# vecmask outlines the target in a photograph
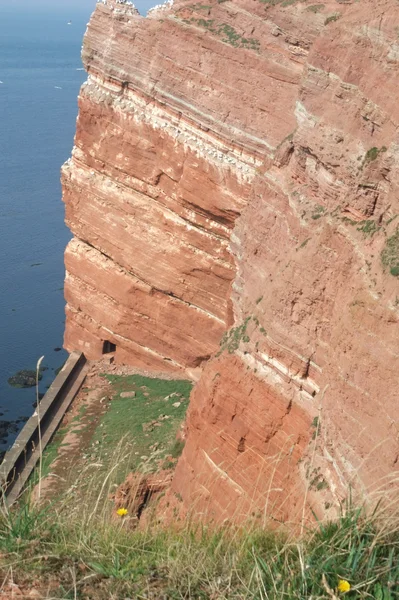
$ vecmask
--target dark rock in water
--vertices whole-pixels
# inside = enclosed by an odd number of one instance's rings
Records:
[[[39,400],[40,400],[46,395],[43,393],[39,393],[38,398],[39,396]],[[36,403],[35,404],[36,406]]]
[[[29,417],[27,416],[21,416],[23,417],[19,417],[16,421],[17,424],[24,423],[26,423],[29,419]]]
[[[14,434],[16,433],[21,429],[15,421],[0,420],[0,440],[1,444],[6,442],[9,435],[10,434]]]
[[[16,373],[8,379],[8,384],[13,387],[18,388],[28,388],[36,386],[36,371],[32,370],[21,370]],[[40,371],[38,376],[39,382],[42,378],[42,374]],[[42,371],[42,369],[39,370]]]
[[[62,350],[62,348],[61,347],[57,347],[53,349],[55,350],[53,351],[58,352]]]

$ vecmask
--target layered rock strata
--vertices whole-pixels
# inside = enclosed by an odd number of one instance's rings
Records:
[[[399,144],[396,96],[399,80],[398,8],[395,0],[329,1],[325,3],[240,0],[200,4],[181,2],[158,9],[143,19],[131,5],[110,0],[98,4],[86,34],[83,56],[89,77],[79,97],[79,116],[73,155],[62,171],[67,223],[75,235],[66,252],[67,349],[82,349],[90,359],[100,356],[106,342],[116,345],[116,358],[141,367],[179,369],[206,365],[191,399],[185,445],[167,502],[216,520],[271,516],[277,520],[299,520],[313,511],[321,516],[344,500],[350,486],[369,500],[395,487],[399,468],[399,440],[397,420],[399,273]]]

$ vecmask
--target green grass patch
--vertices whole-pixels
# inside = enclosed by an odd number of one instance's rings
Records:
[[[196,4],[188,6],[194,10],[203,10],[207,11],[212,9],[212,5],[207,5],[199,3]]]
[[[299,1],[297,0],[260,0],[260,2],[269,6],[276,6],[280,4],[284,7],[287,7],[297,3]]]
[[[127,472],[141,470],[148,472],[155,471],[162,460],[169,455],[177,457],[179,444],[176,440],[176,435],[184,419],[192,386],[192,382],[185,380],[164,380],[137,375],[127,376],[105,375],[114,390],[114,395],[107,411],[103,416],[93,437],[94,459],[102,461],[106,470],[113,451],[123,439],[122,451],[130,456],[122,465],[122,479]],[[136,392],[133,398],[121,398],[121,392]]]
[[[387,239],[385,246],[381,254],[381,260],[384,267],[389,269],[391,274],[396,277],[399,277],[399,227],[397,227],[396,231],[391,237]]]
[[[366,221],[360,221],[359,225],[356,229],[364,234],[365,237],[371,237],[381,229],[382,228],[378,226],[376,222],[371,219],[370,219]]]
[[[340,18],[341,14],[339,13],[334,13],[326,18],[324,24],[327,25],[333,22],[335,22]]]
[[[323,4],[318,4],[307,7],[306,11],[312,12],[316,14],[322,11],[325,7],[325,5]]]
[[[361,231],[366,237],[371,237],[381,229],[382,228],[378,226],[374,220],[366,220],[359,223],[359,227],[357,227],[357,231]]]
[[[88,408],[86,404],[82,404],[79,409],[78,412],[73,418],[71,422],[75,424],[81,421],[83,417],[85,417]]]
[[[304,240],[300,245],[298,249],[301,249],[305,247],[310,240],[312,238],[308,238]]]
[[[214,19],[207,19],[191,17],[191,18],[182,20],[188,24],[192,24],[207,30],[221,38],[221,41],[238,48],[244,48],[259,51],[260,45],[259,39],[251,38],[246,38],[237,32],[231,25],[224,23],[216,24]]]
[[[399,215],[398,216],[397,214],[393,216],[389,219],[388,220],[386,223],[386,227],[387,226],[396,219]]]
[[[326,210],[323,206],[319,205],[317,205],[314,210],[311,216],[312,220],[316,220],[320,218],[325,215],[326,211]]]
[[[349,218],[345,216],[341,218],[342,222],[346,224],[354,226],[358,224],[358,222]]]
[[[381,153],[385,153],[387,151],[387,147],[384,146],[380,148],[374,147],[373,147],[368,150],[365,155],[361,167],[362,168],[371,162],[374,162],[378,158]]]
[[[183,451],[185,443],[184,441],[180,439],[176,439],[172,446],[170,448],[168,453],[172,458],[176,459],[180,457]]]
[[[221,347],[219,351],[216,356],[219,356],[225,349],[230,354],[234,353],[239,347],[242,340],[247,344],[250,340],[246,333],[248,324],[252,317],[247,317],[244,322],[240,325],[232,328],[224,334],[220,343]]]

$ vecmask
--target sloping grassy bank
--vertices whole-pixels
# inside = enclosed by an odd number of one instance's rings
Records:
[[[186,380],[153,378],[140,375],[121,375],[101,373],[88,387],[83,388],[74,412],[66,416],[64,423],[44,452],[41,472],[42,478],[42,499],[63,500],[70,495],[74,496],[73,508],[83,503],[89,506],[96,501],[104,480],[109,481],[114,486],[121,484],[131,472],[151,473],[164,469],[173,469],[185,443],[179,436],[188,405],[192,383]],[[30,483],[38,483],[40,474],[38,468]],[[102,493],[101,502],[107,502],[106,496]],[[107,483],[105,492],[111,491]]]
[[[129,599],[278,599],[361,598],[374,598],[378,600],[392,600],[399,597],[399,533],[392,525],[352,510],[336,522],[325,524],[299,538],[288,538],[281,534],[248,528],[211,530],[198,526],[187,526],[182,530],[152,526],[143,531],[130,528],[129,515],[111,521],[99,506],[80,506],[80,510],[71,512],[68,502],[37,509],[24,505],[10,512],[3,510],[0,520],[0,572],[4,588],[11,573],[14,582],[23,587],[34,585],[44,598],[67,598],[102,600]]]
[[[191,382],[160,380],[135,375],[127,376],[106,375],[111,399],[99,417],[97,404],[82,404],[66,429],[83,438],[75,451],[71,448],[70,470],[66,472],[54,468],[53,460],[60,450],[68,450],[69,446],[64,444],[65,431],[59,433],[46,453],[42,475],[52,471],[52,494],[46,492],[43,478],[32,495],[28,489],[22,501],[10,511],[0,503],[0,600],[20,598],[79,600],[238,600],[284,600],[353,599],[399,600],[399,521],[390,512],[366,517],[361,510],[345,509],[341,518],[334,523],[324,523],[301,536],[273,531],[265,531],[248,522],[239,529],[227,526],[221,529],[209,528],[189,523],[162,527],[151,510],[143,521],[148,524],[137,530],[137,515],[131,514],[128,502],[119,516],[115,509],[114,496],[118,486],[132,469],[145,475],[160,469],[173,468],[183,443],[176,437],[187,408]]]

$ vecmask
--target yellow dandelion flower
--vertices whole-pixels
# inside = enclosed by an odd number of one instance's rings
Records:
[[[350,583],[346,580],[342,579],[340,579],[337,587],[339,592],[344,593],[346,593],[350,591],[351,587]]]
[[[127,515],[128,514],[128,510],[125,508],[120,508],[116,511],[118,516],[123,517]]]

